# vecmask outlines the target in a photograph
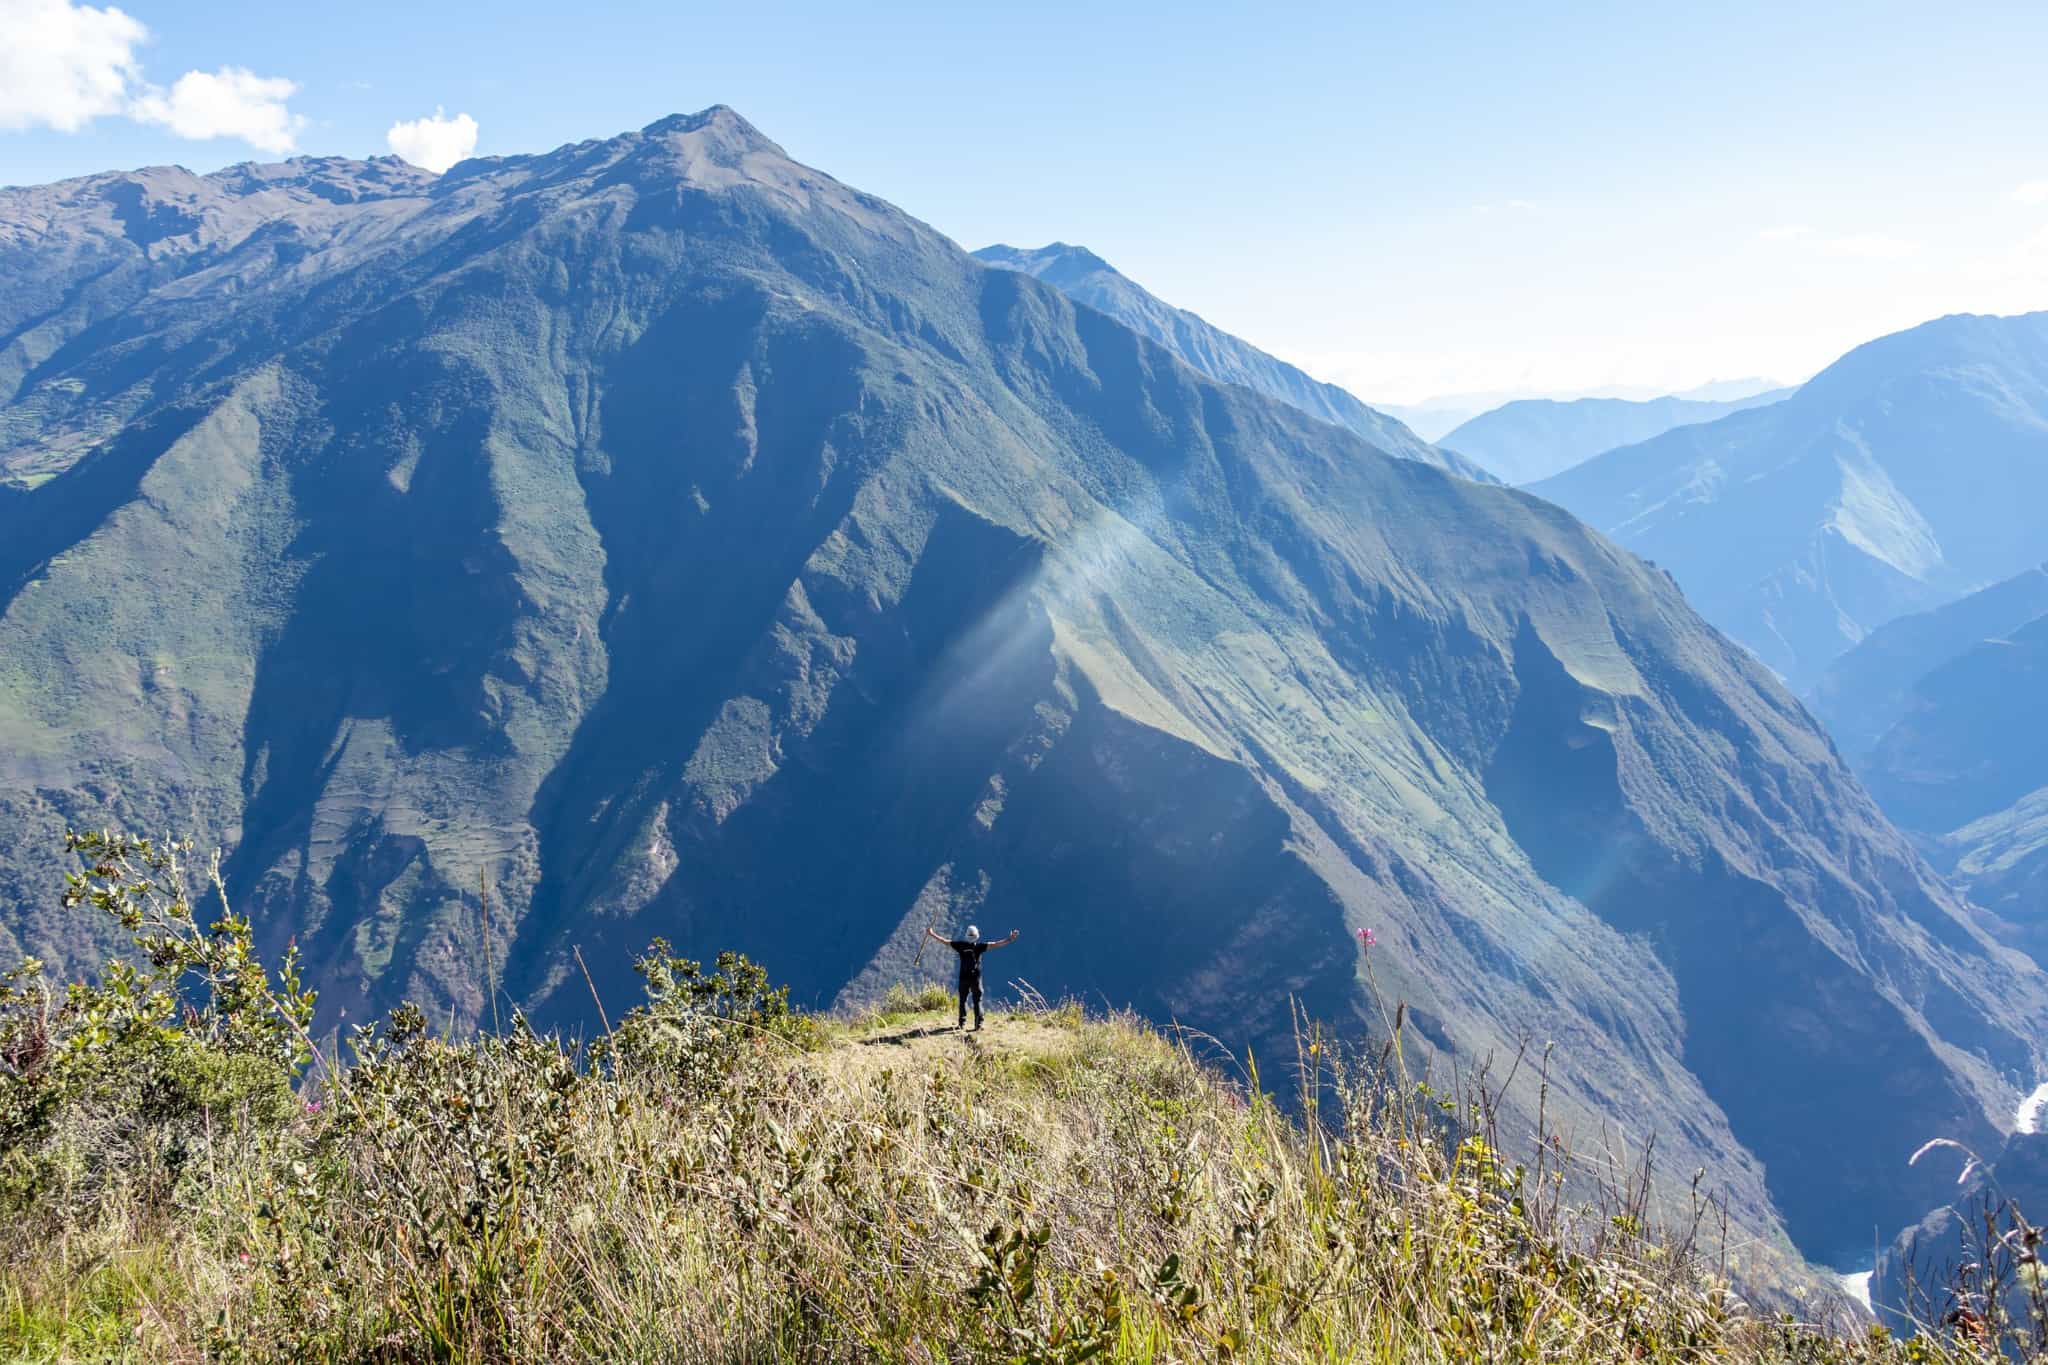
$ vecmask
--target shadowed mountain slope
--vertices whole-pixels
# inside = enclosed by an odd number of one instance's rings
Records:
[[[1359,435],[1379,449],[1484,482],[1498,481],[1487,470],[1457,454],[1426,443],[1398,420],[1366,405],[1341,387],[1317,381],[1303,371],[1210,324],[1192,312],[1165,303],[1083,247],[1054,243],[1033,250],[995,244],[972,253],[982,263],[1034,276],[1162,346],[1194,370],[1220,382],[1243,385]]]
[[[1814,688],[1808,701],[1852,763],[1860,763],[1912,706],[1915,686],[1930,672],[1987,641],[2005,638],[2048,613],[2048,565],[2041,565],[1937,609],[1906,616],[1885,625],[1835,662]]]
[[[1555,475],[1609,449],[1645,441],[1677,427],[1712,421],[1731,413],[1782,401],[1792,390],[1780,389],[1730,401],[1701,401],[1667,396],[1652,399],[1584,398],[1572,400],[1529,399],[1510,402],[1463,422],[1442,437],[1439,444],[1472,460],[1509,484],[1524,485]]]
[[[1900,825],[1913,830],[1948,833],[2007,811],[2036,795],[2048,796],[2048,727],[2042,711],[2048,696],[2048,612],[2004,636],[1986,639],[1933,668],[1915,683],[1912,703],[1899,721],[1878,740],[1865,764],[1873,792]]]
[[[1890,818],[1923,837],[1923,849],[1972,900],[1994,915],[2002,933],[2048,964],[2048,660],[2048,568],[2037,568],[1937,610],[1901,619],[1882,629],[1837,662],[1815,692],[1814,703]]]
[[[550,1021],[593,1022],[577,950],[602,993],[624,995],[632,952],[659,933],[690,954],[742,948],[811,1003],[862,997],[907,974],[927,923],[1025,929],[999,968],[1049,993],[1107,997],[1276,1055],[1294,1003],[1360,1031],[1380,1026],[1354,929],[1372,927],[1382,1003],[1405,1000],[1411,1056],[1462,1069],[1550,1045],[1548,1116],[1588,1141],[1653,1133],[1675,1188],[1702,1165],[1769,1249],[1781,1218],[1809,1253],[1854,1255],[1873,1223],[1904,1224],[1934,1201],[1903,1157],[1934,1132],[1990,1145],[2041,1065],[2048,991],[2034,966],[1984,937],[1874,807],[1788,692],[1690,610],[1672,581],[1535,497],[1460,479],[1181,363],[1172,352],[1018,271],[986,269],[916,220],[789,158],[721,107],[537,156],[469,160],[435,181],[389,163],[298,162],[197,177],[162,170],[0,193],[6,381],[0,503],[0,900],[12,945],[76,961],[50,905],[65,824],[185,830],[229,844],[228,887],[273,944],[295,936],[322,991],[323,1027],[416,997],[438,1018],[486,1018],[486,951],[512,997]],[[1509,1091],[1506,1131],[1526,1134],[1539,1093],[1529,1064]],[[488,949],[478,879],[493,887]]]
[[[2048,312],[2014,317],[1952,316],[1869,343],[1849,353],[1785,400],[1603,454],[1533,488],[1674,573],[1700,611],[1803,691],[1838,657],[1889,620],[1943,604],[2048,559],[2048,395]]]

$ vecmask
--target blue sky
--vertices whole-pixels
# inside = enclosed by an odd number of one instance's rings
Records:
[[[290,148],[307,153],[383,154],[397,122],[468,115],[479,155],[536,151],[720,102],[732,104],[800,159],[895,201],[964,244],[1084,242],[1155,292],[1379,402],[1411,402],[1440,392],[1668,389],[1750,374],[1798,380],[1855,342],[1947,312],[2048,308],[2048,4],[1724,4],[1676,14],[1651,6],[926,5],[360,4],[126,3],[121,18],[66,0],[0,0],[0,184],[172,161],[202,170]],[[126,53],[127,65],[56,83],[56,41],[83,67]]]

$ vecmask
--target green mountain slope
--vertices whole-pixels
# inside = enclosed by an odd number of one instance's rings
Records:
[[[1692,612],[1670,580],[1537,498],[1452,477],[1238,386],[1217,385],[1117,322],[1018,272],[988,269],[895,208],[798,164],[724,108],[538,156],[468,161],[433,182],[385,161],[108,176],[4,194],[8,363],[0,534],[0,895],[15,944],[66,961],[87,949],[42,916],[66,823],[214,832],[230,849],[228,885],[273,946],[297,938],[332,1026],[411,997],[456,1023],[487,1014],[480,878],[492,886],[490,957],[511,995],[547,1020],[586,1020],[579,952],[602,992],[625,983],[630,953],[659,932],[690,953],[745,949],[810,1003],[858,999],[907,972],[927,923],[1025,928],[1004,973],[1277,1050],[1295,1004],[1362,1030],[1378,1020],[1352,931],[1380,936],[1379,981],[1439,1067],[1468,1067],[1552,1044],[1548,1115],[1582,1133],[1653,1130],[1673,1184],[1706,1166],[1747,1227],[1832,1256],[1933,1202],[1902,1157],[1935,1132],[1990,1143],[2041,1069],[2048,987],[2031,963],[1985,938],[1873,806],[1787,691]],[[1524,1132],[1540,1093],[1527,1073],[1509,1095],[1509,1128]]]

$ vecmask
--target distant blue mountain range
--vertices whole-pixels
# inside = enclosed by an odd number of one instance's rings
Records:
[[[2009,317],[1954,315],[1857,347],[1785,399],[1609,451],[1531,487],[1672,572],[1697,608],[1803,691],[1838,657],[1893,618],[1943,605],[2048,558],[2048,312]]]
[[[1468,420],[1438,439],[1440,445],[1470,458],[1509,484],[1526,485],[1554,475],[1607,450],[1648,440],[1677,427],[1712,421],[1728,414],[1781,401],[1794,390],[1779,388],[1733,400],[1708,401],[1669,396],[1640,400],[1615,398],[1533,399],[1512,401]]]

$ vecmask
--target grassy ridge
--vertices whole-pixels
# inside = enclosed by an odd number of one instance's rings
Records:
[[[1306,1077],[1297,1117],[1139,1021],[1041,1006],[1000,1013],[973,1039],[950,1031],[951,998],[900,992],[857,1019],[797,1014],[743,958],[704,968],[654,948],[641,963],[649,998],[584,1049],[524,1029],[450,1042],[403,1009],[281,1102],[279,1086],[311,1044],[294,982],[248,990],[245,930],[193,926],[161,853],[129,844],[83,849],[96,865],[72,897],[125,917],[146,966],[60,998],[17,973],[0,1016],[6,1214],[0,1249],[0,1349],[20,1359],[938,1361],[942,1360],[1589,1361],[1996,1359],[1966,1343],[1900,1342],[1847,1325],[1834,1333],[1753,1311],[1728,1289],[1696,1208],[1678,1228],[1657,1226],[1638,1186],[1621,1178],[1589,1206],[1567,1199],[1562,1171],[1509,1167],[1487,1137],[1485,1112],[1423,1092],[1387,1066],[1347,1067],[1311,1030],[1293,1062]]]

